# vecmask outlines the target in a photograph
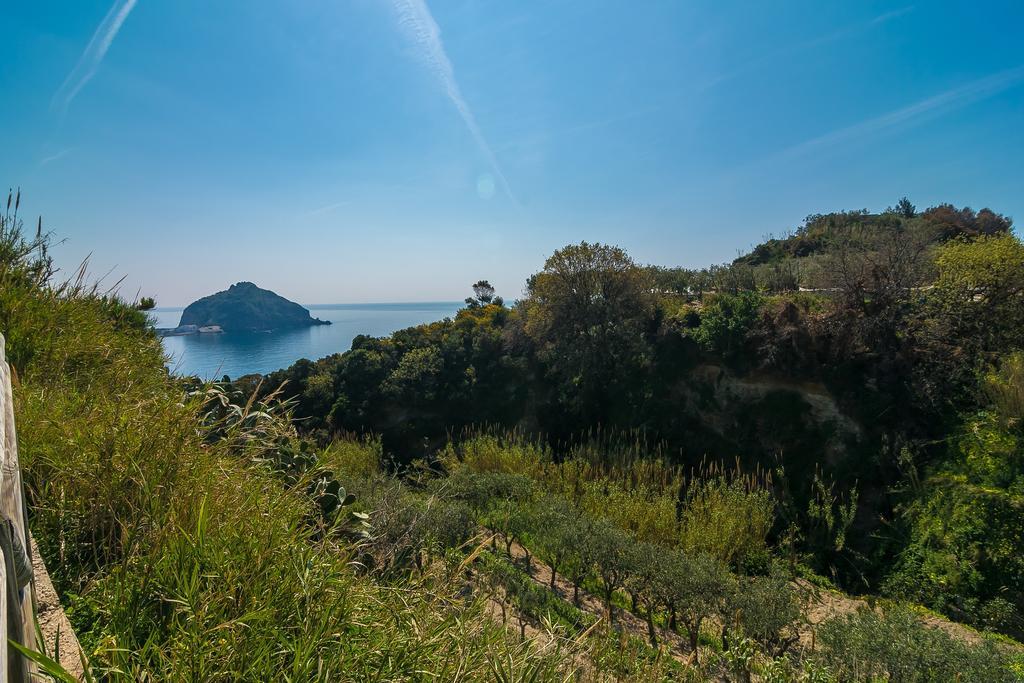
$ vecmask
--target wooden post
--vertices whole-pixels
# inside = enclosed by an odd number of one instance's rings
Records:
[[[7,535],[0,549],[2,573],[0,591],[0,635],[3,645],[0,649],[3,667],[0,671],[9,680],[29,680],[36,671],[35,665],[7,645],[10,638],[29,648],[36,649],[36,637],[32,569],[30,554],[31,544],[27,524],[25,503],[18,457],[10,366],[6,360],[4,336],[0,333],[0,424],[2,428],[0,435],[0,525],[0,533]],[[15,615],[20,617],[17,622],[10,621]]]

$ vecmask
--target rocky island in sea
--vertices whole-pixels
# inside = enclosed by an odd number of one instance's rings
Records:
[[[260,288],[251,282],[239,282],[222,291],[199,299],[185,308],[177,328],[158,330],[165,336],[174,335],[229,332],[262,332],[330,324],[330,322],[314,318],[307,309],[271,291]]]

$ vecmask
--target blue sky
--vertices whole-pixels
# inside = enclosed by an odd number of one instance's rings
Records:
[[[555,248],[584,239],[619,244],[640,262],[694,266],[729,260],[768,234],[796,226],[811,212],[889,206],[906,193],[920,208],[945,201],[1024,217],[1024,57],[1019,48],[1024,2],[822,2],[435,0],[117,0],[61,2],[38,0],[5,6],[0,54],[1,128],[0,182],[23,189],[25,211],[66,240],[55,252],[67,269],[91,253],[91,271],[125,278],[122,293],[152,295],[163,305],[178,305],[246,278],[304,303],[460,299],[475,279],[487,278],[512,299]]]

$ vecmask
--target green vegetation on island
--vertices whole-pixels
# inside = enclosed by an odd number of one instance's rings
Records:
[[[222,291],[197,300],[186,307],[182,313],[179,326],[219,326],[224,332],[256,332],[305,327],[330,323],[311,316],[307,309],[268,290],[262,289],[250,282],[239,282]]]

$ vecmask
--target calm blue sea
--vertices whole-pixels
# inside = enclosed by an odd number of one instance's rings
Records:
[[[265,333],[212,334],[165,337],[162,341],[170,361],[167,366],[178,375],[197,375],[206,379],[218,379],[225,374],[233,378],[252,373],[264,374],[290,365],[301,358],[315,360],[331,354],[349,350],[353,339],[360,334],[380,337],[408,327],[452,317],[463,304],[459,302],[432,302],[428,303],[348,304],[306,305],[314,317],[332,321],[332,325],[311,327],[299,330]],[[159,307],[150,312],[157,327],[176,327],[180,319],[182,308]]]

